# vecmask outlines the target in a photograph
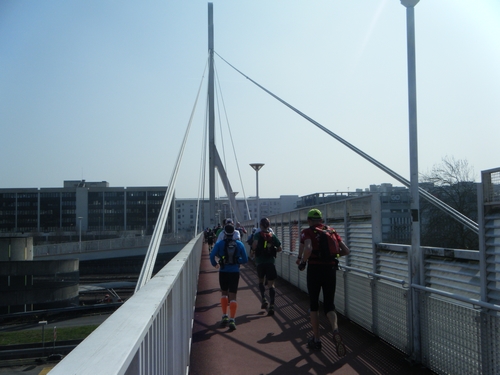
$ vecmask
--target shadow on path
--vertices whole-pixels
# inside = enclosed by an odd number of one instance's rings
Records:
[[[348,354],[340,359],[336,354],[331,332],[327,318],[321,314],[320,322],[323,347],[321,351],[309,351],[306,346],[308,338],[312,335],[308,311],[309,303],[307,294],[282,279],[276,280],[276,314],[270,318],[260,307],[261,303],[255,267],[252,262],[242,266],[239,288],[237,297],[238,305],[236,320],[237,329],[233,332],[219,326],[221,315],[218,275],[210,264],[207,251],[204,247],[201,264],[195,313],[189,375],[248,374],[287,375],[291,374],[396,375],[404,374],[413,375],[432,375],[431,371],[419,366],[412,366],[405,360],[405,355],[379,339],[359,326],[339,315],[339,325]]]

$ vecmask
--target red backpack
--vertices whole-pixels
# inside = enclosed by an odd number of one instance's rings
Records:
[[[314,232],[319,244],[319,249],[313,250],[313,254],[322,262],[328,263],[334,260],[339,256],[340,252],[340,248],[337,239],[335,235],[336,231],[332,228],[325,225],[316,227],[309,227]]]

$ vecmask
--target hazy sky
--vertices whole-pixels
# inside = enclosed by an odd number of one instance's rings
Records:
[[[207,58],[207,2],[195,0],[144,1],[62,0],[33,1],[1,0],[0,5],[0,188],[25,188],[61,187],[64,180],[108,181],[111,186],[164,186],[168,184],[195,101],[199,85],[203,84],[177,183],[176,197],[197,198],[206,114]],[[409,180],[409,150],[406,35],[406,11],[399,0],[253,0],[214,0],[215,51],[239,70],[355,146]],[[474,169],[477,182],[482,170],[500,167],[500,0],[423,0],[415,7],[419,165],[420,172],[427,172],[445,156],[466,160]],[[262,91],[216,56],[218,87],[216,144],[238,197],[255,195],[255,173],[248,163],[266,163],[259,173],[259,191],[261,198],[352,190],[386,182],[402,185]],[[217,195],[225,195],[219,183]]]

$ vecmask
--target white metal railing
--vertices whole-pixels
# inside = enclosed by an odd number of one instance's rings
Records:
[[[408,255],[411,250],[410,246],[381,243],[381,221],[377,195],[319,205],[326,222],[336,228],[351,249],[351,255],[341,259],[341,270],[337,273],[336,309],[351,320],[362,326],[438,374],[482,374],[495,375],[500,374],[500,287],[500,200],[492,202],[491,195],[500,196],[500,170],[489,171],[486,181],[496,181],[496,185],[484,189],[489,195],[485,200],[484,219],[480,221],[480,232],[484,232],[482,250],[468,250],[422,247],[424,278],[423,285],[409,285]],[[285,251],[279,254],[276,262],[279,275],[306,292],[305,273],[297,270],[296,259],[299,244],[298,235],[307,225],[307,207],[293,212],[269,217],[275,232],[281,240]],[[416,291],[420,302],[420,309],[415,316],[410,305],[410,290]],[[414,358],[413,335],[418,335],[420,358]],[[420,320],[420,332],[412,332],[412,323],[414,319]],[[483,199],[479,196],[480,213]]]
[[[75,254],[86,253],[110,250],[148,246],[151,240],[151,235],[146,236],[137,236],[117,238],[101,240],[83,241],[81,243],[77,242],[50,244],[33,246],[33,253],[34,257],[38,257],[67,254]],[[187,243],[191,237],[189,239],[185,236],[177,236],[170,234],[163,234],[161,241],[161,245],[167,245],[179,243]]]
[[[198,276],[201,257],[202,237],[199,235],[190,242],[159,272],[56,366],[50,371],[51,375],[83,374],[132,375],[186,374],[189,365],[190,345]]]
[[[381,243],[381,224],[379,200],[376,195],[320,205],[327,223],[333,225],[351,249],[351,254],[341,259],[341,268],[337,275],[336,310],[438,374],[471,375],[500,375],[500,306],[498,302],[500,294],[500,260],[500,202],[484,200],[480,193],[479,202],[481,219],[479,225],[481,237],[479,251],[433,248],[423,248],[424,285],[408,285],[408,246]],[[184,374],[189,364],[189,346],[201,250],[201,236],[192,241],[148,283],[57,366],[52,370],[50,374]],[[276,259],[277,272],[284,279],[306,291],[306,273],[298,271],[296,263],[300,231],[307,226],[306,216],[308,208],[270,217],[272,227],[282,242],[284,250]],[[420,308],[415,316],[410,306],[410,291],[417,292]],[[421,357],[413,358],[413,335],[419,335]],[[412,332],[412,321],[418,318],[420,325],[420,332]],[[495,174],[493,185],[488,191],[498,191],[499,180]]]

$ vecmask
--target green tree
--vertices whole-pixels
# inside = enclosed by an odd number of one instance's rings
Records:
[[[474,181],[474,171],[466,160],[458,160],[452,157],[444,157],[441,164],[435,165],[430,172],[421,175],[422,187],[436,197],[472,220],[477,221],[477,185]],[[479,240],[476,234],[441,210],[427,201],[422,199],[420,203],[421,207],[421,245],[428,246],[475,250],[479,250]]]

